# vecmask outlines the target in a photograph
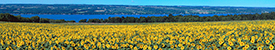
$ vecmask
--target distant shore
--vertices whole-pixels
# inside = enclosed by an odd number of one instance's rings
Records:
[[[20,14],[18,15],[22,14],[33,15],[170,15],[168,14],[46,14],[32,13],[9,13],[12,14]],[[216,13],[219,14],[256,14],[254,13]],[[197,15],[195,14],[190,14],[193,15]],[[178,15],[180,15],[179,13]]]

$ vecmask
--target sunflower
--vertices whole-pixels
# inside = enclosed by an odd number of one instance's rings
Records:
[[[232,49],[229,45],[227,48],[227,50],[231,50]]]
[[[62,48],[61,46],[62,50],[66,50],[66,48],[62,46]]]
[[[178,44],[178,47],[182,47],[182,44]]]
[[[216,44],[212,44],[212,46],[216,46]],[[210,44],[210,46],[211,46],[211,45]]]
[[[228,44],[231,46],[235,45],[232,43],[234,42],[229,41]]]
[[[157,49],[160,50],[164,50],[161,48]]]
[[[22,45],[18,44],[15,46],[19,47]]]
[[[162,43],[162,47],[165,47],[165,45],[166,44]]]
[[[51,47],[51,50],[53,50],[55,48]],[[31,50],[31,49],[28,49]],[[29,48],[29,47],[28,47]],[[31,47],[30,48],[31,48]]]
[[[227,47],[227,44],[223,44],[223,47]]]
[[[173,49],[173,48],[176,46],[172,45],[169,47]]]
[[[274,49],[274,46],[271,44],[270,43],[269,49],[272,50]]]
[[[31,46],[28,46],[28,50],[31,50],[32,49]],[[51,48],[53,48],[52,46]]]
[[[7,47],[6,50],[9,50],[11,48]]]
[[[138,50],[138,48],[136,47],[134,47],[134,50]]]
[[[197,45],[197,48],[198,50],[201,49],[203,48],[199,45]]]
[[[271,42],[268,40],[265,41],[267,45],[268,44]]]
[[[249,48],[249,45],[245,45],[244,49],[245,48]]]
[[[222,45],[224,41],[219,41],[219,44]]]
[[[158,49],[158,46],[156,45],[154,45],[154,49]]]
[[[240,46],[244,46],[246,44],[244,42],[240,42]]]
[[[52,42],[53,41],[49,41],[50,46]]]
[[[128,46],[131,48],[133,48],[133,45]],[[107,43],[106,47],[108,45]]]
[[[93,44],[92,49],[95,49],[97,47],[94,45]]]
[[[97,46],[101,46],[101,43],[99,42],[98,41]]]
[[[144,45],[143,48],[144,49],[146,50],[148,47],[147,45]]]
[[[58,39],[56,42],[55,40],[56,44],[60,44],[59,43]]]
[[[249,42],[254,43],[256,41],[253,39]]]
[[[190,45],[194,47],[196,45],[193,43]]]
[[[84,47],[85,49],[89,49],[89,45],[88,47],[85,43]]]
[[[142,44],[138,46],[141,48],[143,48],[143,44]]]
[[[119,44],[115,44],[116,49],[117,49],[121,48],[117,45]]]
[[[106,44],[106,47],[108,48],[112,47],[108,44]]]
[[[257,47],[257,50],[262,50],[262,47]]]
[[[148,46],[148,49],[151,50],[153,48],[150,46]]]
[[[74,47],[76,45],[73,43],[70,45]]]
[[[183,46],[179,49],[184,50],[186,48]]]
[[[116,47],[115,46],[111,46],[112,49],[116,49]]]
[[[237,38],[238,42],[243,42],[241,41],[242,39],[241,38]]]
[[[235,42],[236,42],[236,39],[233,38],[232,41]]]

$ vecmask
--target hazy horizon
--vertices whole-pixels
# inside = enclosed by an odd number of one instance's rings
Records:
[[[59,1],[53,0],[22,0],[24,1],[20,0],[3,0],[5,1],[1,1],[0,4],[79,4],[96,5],[152,5],[169,6],[222,6],[239,7],[275,7],[275,4],[272,4],[272,2],[275,2],[275,0],[173,0],[169,1],[165,0],[57,0]]]

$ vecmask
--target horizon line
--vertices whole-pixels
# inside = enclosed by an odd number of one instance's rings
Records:
[[[251,7],[264,8],[275,8],[275,6],[273,7],[274,6],[266,7],[252,6],[231,6],[233,5],[229,6],[222,6],[208,5],[144,5],[130,4],[67,4],[70,5],[127,5],[140,6],[202,6],[215,7]],[[0,3],[1,4],[39,4],[44,5],[42,4],[47,5],[51,5],[58,4],[56,5],[60,4],[60,5],[65,3]]]

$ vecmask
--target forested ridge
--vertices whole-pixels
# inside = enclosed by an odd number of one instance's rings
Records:
[[[119,17],[110,17],[107,19],[83,19],[78,22],[83,23],[144,23],[161,22],[198,22],[215,21],[226,21],[243,20],[275,20],[275,12],[270,12],[272,13],[265,13],[257,14],[259,13],[254,14],[250,14],[230,15],[222,16],[224,15],[218,16],[219,15],[209,16],[205,16],[201,17],[196,15],[189,15],[185,16],[179,15],[174,16],[171,14],[170,14],[167,16],[156,16],[140,17],[123,17],[125,16]],[[35,16],[28,18],[23,17],[19,16],[15,16],[8,13],[1,13],[0,16],[0,21],[13,22],[27,22],[44,23],[65,23],[70,22],[74,23],[76,21],[66,21],[63,19],[58,20],[43,18],[38,17],[40,16]]]
[[[0,4],[0,13],[4,13],[21,14],[65,14],[69,15],[70,14],[83,14],[88,15],[93,14],[99,14],[103,15],[108,14],[123,14],[121,15],[130,14],[219,14],[238,13],[262,13],[271,12],[275,11],[275,8],[273,7],[237,7],[219,6],[169,6],[151,5],[98,5],[80,4]]]

